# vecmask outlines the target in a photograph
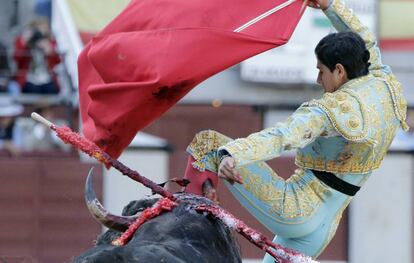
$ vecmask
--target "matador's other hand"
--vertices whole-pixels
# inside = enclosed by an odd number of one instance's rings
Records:
[[[240,173],[236,170],[235,166],[235,162],[234,158],[229,156],[230,157],[225,157],[221,162],[219,166],[218,172],[218,176],[227,180],[231,183],[237,182],[241,184],[243,183],[242,177],[241,177]]]

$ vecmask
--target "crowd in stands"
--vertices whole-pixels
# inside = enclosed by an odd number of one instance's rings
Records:
[[[0,156],[5,153],[11,156],[19,156],[22,152],[33,151],[48,151],[52,150],[69,151],[68,147],[64,145],[46,128],[32,120],[29,116],[31,111],[37,111],[58,124],[67,124],[74,121],[67,118],[62,118],[62,114],[57,114],[57,109],[62,107],[58,100],[47,101],[43,97],[57,96],[62,93],[58,79],[57,68],[61,62],[62,58],[57,49],[56,41],[52,37],[50,24],[51,14],[51,0],[35,0],[33,13],[35,18],[26,25],[20,25],[19,29],[13,31],[12,40],[9,45],[0,42]],[[414,133],[411,129],[409,134],[399,131],[393,145],[394,149],[414,149]],[[414,127],[414,110],[409,110],[408,121],[411,127]],[[36,97],[25,101],[26,96]]]
[[[56,151],[67,152],[71,150],[70,146],[65,144],[47,127],[42,124],[35,121],[29,117],[31,111],[35,111],[54,123],[59,126],[68,125],[69,121],[58,114],[60,105],[47,103],[43,104],[39,101],[40,104],[23,105],[15,102],[10,98],[2,97],[0,101],[0,156],[11,156],[16,157],[31,152],[52,152]]]
[[[36,111],[58,124],[68,124],[69,121],[56,115],[56,109],[60,107],[59,100],[45,100],[45,96],[57,96],[60,91],[56,70],[61,61],[60,55],[57,51],[57,47],[51,33],[50,24],[51,0],[37,0],[34,11],[37,16],[29,23],[19,30],[18,34],[13,37],[13,44],[8,46],[4,43],[0,43],[0,155],[18,156],[25,152],[34,151],[69,150],[68,146],[64,145],[49,129],[33,121],[29,116],[31,111]],[[29,103],[22,98],[29,95],[33,97]]]
[[[18,35],[14,41],[12,63],[8,51],[4,44],[0,44],[0,92],[8,93],[15,96],[21,93],[42,94],[59,94],[59,87],[55,71],[55,67],[60,63],[60,57],[56,49],[56,43],[51,37],[49,22],[46,18],[37,18],[24,28],[21,34]],[[14,69],[13,71],[11,65],[14,64]]]
[[[57,94],[59,91],[56,75],[54,72],[54,67],[60,63],[60,58],[56,51],[56,42],[50,37],[50,28],[48,20],[39,18],[30,23],[16,39],[15,41],[13,58],[16,64],[16,70],[15,79],[21,88],[21,92],[26,93],[49,94]]]

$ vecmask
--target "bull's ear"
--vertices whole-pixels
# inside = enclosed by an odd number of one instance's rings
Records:
[[[135,200],[130,202],[127,206],[125,206],[122,212],[122,215],[125,216],[131,216],[136,215],[141,212],[148,208],[152,207],[159,199],[160,198],[153,198],[151,199]]]
[[[84,195],[85,201],[89,211],[94,218],[101,224],[111,229],[122,232],[128,229],[129,226],[136,220],[137,216],[126,217],[128,216],[120,216],[114,215],[107,211],[99,201],[93,189],[93,167],[89,172],[85,185],[85,190]]]

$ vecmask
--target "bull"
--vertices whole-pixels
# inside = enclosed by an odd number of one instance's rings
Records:
[[[141,225],[127,244],[123,246],[115,246],[111,242],[119,237],[139,215],[142,211],[153,206],[158,199],[147,199],[130,202],[123,210],[122,216],[117,216],[110,213],[100,204],[93,189],[92,170],[87,177],[85,188],[85,199],[89,210],[97,221],[109,228],[106,232],[98,236],[95,247],[88,250],[74,259],[74,263],[80,263],[149,262],[183,263],[196,262],[224,262],[228,263],[235,262],[241,262],[241,256],[240,247],[237,242],[234,233],[222,222],[208,215],[196,212],[193,208],[195,204],[212,204],[211,200],[197,196],[191,196],[191,198],[181,198],[179,205],[169,212],[165,212]]]

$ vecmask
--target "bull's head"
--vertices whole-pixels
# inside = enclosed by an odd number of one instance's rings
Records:
[[[212,217],[197,213],[187,201],[183,201],[170,212],[163,213],[145,223],[137,230],[129,243],[119,247],[112,245],[111,242],[122,234],[138,216],[140,212],[156,203],[157,199],[133,201],[124,208],[123,216],[117,216],[108,212],[99,201],[93,189],[92,178],[93,174],[91,169],[85,185],[85,199],[89,210],[95,219],[110,229],[98,237],[96,246],[75,259],[76,263],[99,262],[132,262],[237,262],[241,262],[240,249],[232,232],[220,221]],[[212,203],[207,199],[203,198],[203,202]]]

